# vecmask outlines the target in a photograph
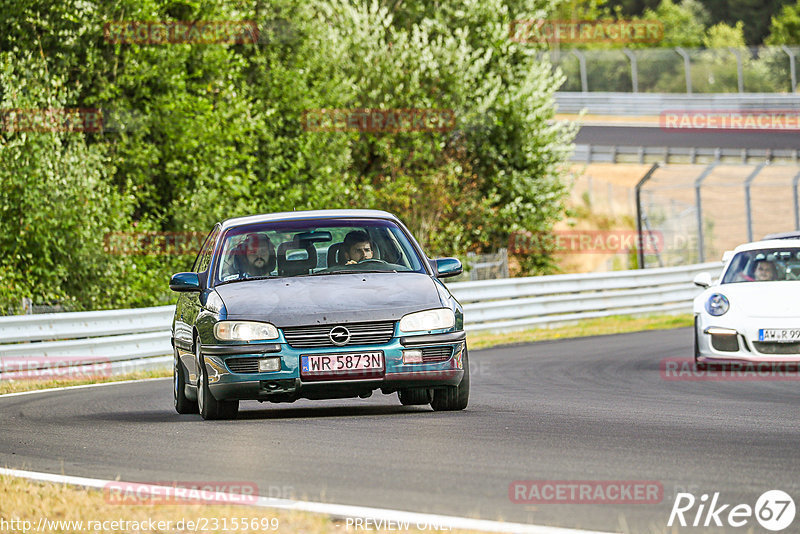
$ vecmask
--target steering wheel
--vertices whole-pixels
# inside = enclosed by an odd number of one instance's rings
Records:
[[[356,264],[360,265],[372,263],[384,264],[388,264],[389,263],[383,260],[379,259],[372,258],[374,259],[366,259],[361,261]]]

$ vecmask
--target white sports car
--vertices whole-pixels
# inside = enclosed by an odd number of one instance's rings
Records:
[[[713,282],[710,273],[699,273],[693,283],[706,289],[694,301],[695,339],[695,362],[698,368],[717,363],[748,362],[800,362],[800,233],[777,239],[771,239],[740,245],[735,250],[726,252],[723,258],[724,265],[720,279]]]

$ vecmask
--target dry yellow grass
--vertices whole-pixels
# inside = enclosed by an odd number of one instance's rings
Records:
[[[317,514],[238,505],[200,505],[196,504],[154,505],[120,505],[107,498],[102,491],[49,483],[40,483],[14,477],[0,475],[0,531],[4,534],[26,534],[30,532],[77,534],[118,532],[135,534],[152,533],[173,534],[187,532],[218,533],[306,533],[311,534],[356,532],[352,522],[348,526],[347,519],[329,517],[323,514]],[[419,530],[412,521],[407,532],[438,532],[430,529]],[[367,529],[371,532],[390,532],[390,529]],[[469,532],[452,530],[447,532]]]
[[[105,382],[112,382],[153,378],[158,378],[171,376],[171,370],[164,370],[162,371],[151,371],[130,373],[116,376],[97,378],[69,379],[60,379],[40,380],[36,379],[26,380],[15,379],[11,380],[5,379],[0,380],[0,395],[34,390],[73,386]]]

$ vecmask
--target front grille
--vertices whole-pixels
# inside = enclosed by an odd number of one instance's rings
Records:
[[[714,349],[718,351],[729,352],[737,352],[739,348],[738,336],[730,334],[711,334],[711,344]]]
[[[426,347],[422,349],[422,356],[423,362],[435,362],[448,360],[452,355],[452,346],[436,346],[434,347]]]
[[[390,341],[394,334],[395,321],[384,321],[382,322],[370,322],[362,323],[318,325],[284,328],[283,332],[287,342],[292,348],[339,347],[332,342],[329,336],[331,329],[337,326],[344,326],[350,333],[350,339],[345,346],[356,345],[384,344]]]
[[[238,373],[258,373],[258,363],[259,359],[251,357],[249,358],[227,358],[226,363],[231,372]]]
[[[760,342],[752,342],[758,352],[765,354],[800,354],[800,342],[786,343]]]

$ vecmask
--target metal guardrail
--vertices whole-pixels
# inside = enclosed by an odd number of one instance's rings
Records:
[[[691,300],[700,290],[692,284],[693,276],[704,271],[719,272],[720,261],[697,265],[632,271],[559,275],[452,283],[447,285],[465,309],[465,329],[469,331],[490,330],[503,331],[535,326],[548,326],[585,319],[615,315],[633,315],[687,312],[691,310]],[[92,370],[103,364],[103,373],[118,374],[134,370],[169,367],[171,363],[170,325],[174,306],[137,309],[0,317],[0,380],[23,370],[35,375],[36,371],[66,367]]]
[[[798,164],[800,156],[800,150],[794,149],[751,149],[717,148],[629,146],[597,145],[577,144],[572,155],[572,160],[576,162],[595,163],[630,163],[647,164],[659,162],[674,164],[710,164],[715,163],[744,165],[761,163],[765,162],[794,165]]]
[[[604,273],[559,275],[449,284],[449,288],[464,306],[465,329],[469,331],[488,330],[504,331],[536,326],[551,326],[579,320],[616,315],[643,315],[655,313],[675,313],[691,311],[691,301],[701,290],[691,283],[698,272],[709,271],[716,275],[723,265],[719,261],[696,265]]]
[[[743,94],[731,93],[689,94],[595,92],[591,93],[575,92],[555,92],[558,113],[578,113],[585,109],[589,114],[638,116],[647,115],[659,115],[665,111],[756,111],[777,110],[800,110],[800,94],[748,93]]]

